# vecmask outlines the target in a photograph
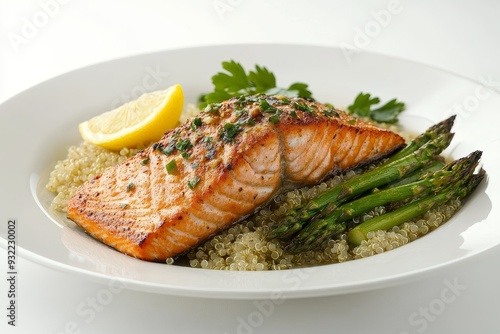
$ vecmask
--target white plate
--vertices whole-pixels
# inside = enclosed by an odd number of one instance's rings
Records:
[[[364,53],[345,58],[342,50],[326,47],[287,45],[228,45],[172,50],[111,61],[78,70],[55,78],[21,93],[0,106],[0,155],[2,159],[0,198],[1,246],[6,248],[6,227],[8,219],[15,219],[18,225],[17,239],[21,256],[49,267],[112,284],[121,284],[133,289],[167,294],[221,298],[281,298],[332,295],[383,287],[415,279],[438,268],[458,262],[500,244],[499,175],[497,148],[500,138],[497,128],[500,123],[500,95],[488,87],[430,67],[381,55]],[[459,213],[438,230],[404,247],[366,259],[325,266],[276,272],[222,272],[144,262],[124,255],[90,238],[80,230],[66,223],[63,216],[48,216],[44,211],[51,197],[43,188],[50,166],[58,159],[63,158],[68,147],[80,141],[77,123],[127,101],[145,91],[161,89],[178,82],[184,87],[187,101],[195,102],[198,95],[211,89],[210,77],[221,69],[221,62],[231,59],[241,62],[248,68],[260,63],[275,72],[281,87],[295,81],[307,82],[318,100],[346,106],[360,91],[369,92],[386,100],[395,97],[407,103],[407,110],[401,118],[402,125],[409,130],[420,131],[454,113],[458,113],[455,130],[457,134],[448,152],[454,157],[463,156],[476,149],[484,150],[483,161],[489,179],[481,185]]]

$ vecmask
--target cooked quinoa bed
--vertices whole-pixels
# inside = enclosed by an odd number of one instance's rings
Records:
[[[448,220],[461,207],[460,200],[453,200],[428,212],[419,219],[407,222],[388,231],[379,231],[369,234],[367,240],[357,247],[351,249],[346,240],[346,234],[341,235],[337,240],[330,240],[323,245],[322,249],[294,255],[286,252],[282,244],[276,240],[267,241],[265,237],[271,225],[276,223],[288,212],[290,207],[304,202],[336,184],[363,171],[355,170],[334,177],[314,187],[297,189],[278,196],[268,205],[249,218],[234,225],[196,247],[179,259],[168,259],[167,264],[188,263],[191,267],[208,269],[231,270],[246,270],[253,271],[289,269],[299,267],[337,263],[365,257],[385,252],[404,245],[430,232]],[[65,212],[69,200],[79,186],[101,173],[107,168],[123,162],[143,148],[125,149],[116,153],[86,142],[70,147],[64,160],[58,161],[50,175],[47,189],[56,195],[51,204],[52,208],[61,212]],[[191,104],[186,109],[181,117],[181,123],[199,111]],[[359,218],[357,222],[384,213],[384,207],[379,207]],[[393,125],[389,130],[398,131]],[[401,134],[408,139],[409,135]]]
[[[140,149],[129,149],[125,148],[118,152],[110,151],[90,143],[83,142],[78,146],[71,146],[68,150],[67,157],[63,160],[58,161],[50,175],[47,189],[56,195],[51,204],[51,208],[57,211],[66,212],[66,208],[69,200],[79,186],[101,173],[107,168],[120,163],[126,160],[137,153]]]

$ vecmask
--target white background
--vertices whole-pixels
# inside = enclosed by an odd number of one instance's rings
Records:
[[[71,70],[103,61],[160,50],[189,46],[251,42],[314,44],[357,48],[360,52],[369,51],[410,59],[456,73],[477,81],[491,80],[500,82],[500,20],[500,1],[486,1],[322,1],[200,0],[196,1],[132,0],[87,1],[67,0],[12,1],[0,0],[0,102],[38,83]],[[230,301],[175,297],[124,290],[113,293],[111,298],[93,308],[87,307],[111,290],[105,285],[97,284],[80,277],[51,270],[21,259],[19,267],[17,328],[6,326],[6,280],[0,276],[0,326],[11,333],[130,333],[147,331],[185,333],[302,333],[313,330],[319,333],[347,332],[352,333],[499,333],[500,327],[498,320],[500,295],[500,249],[495,249],[470,260],[435,272],[430,276],[408,284],[374,291],[340,296],[287,301],[267,311],[253,301]],[[436,308],[447,295],[456,297],[443,308]],[[0,250],[0,268],[6,268],[6,251]],[[82,307],[94,310],[83,315],[76,310]],[[449,284],[461,287],[451,295]],[[368,29],[371,37],[363,39],[360,35]],[[249,328],[248,323],[264,319]]]

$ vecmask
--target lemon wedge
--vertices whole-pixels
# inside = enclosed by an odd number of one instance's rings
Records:
[[[79,130],[81,135],[85,141],[92,143],[111,150],[119,150],[123,148],[129,148],[159,140],[165,132],[175,127],[179,120],[183,108],[184,100],[184,95],[180,85],[176,84],[164,90],[146,93],[142,95],[137,99],[129,102],[113,110],[104,113],[84,122],[79,124]]]

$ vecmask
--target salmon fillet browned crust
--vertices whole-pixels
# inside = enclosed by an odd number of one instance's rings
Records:
[[[243,98],[234,98],[223,103],[210,105],[197,117],[166,133],[161,140],[123,163],[108,169],[79,188],[68,204],[68,216],[91,236],[124,253],[144,260],[161,261],[183,253],[219,231],[249,215],[281,191],[300,186],[315,184],[329,176],[374,161],[404,146],[404,139],[391,131],[380,129],[370,123],[355,118],[325,105],[299,98],[288,98],[276,96],[252,96]]]

